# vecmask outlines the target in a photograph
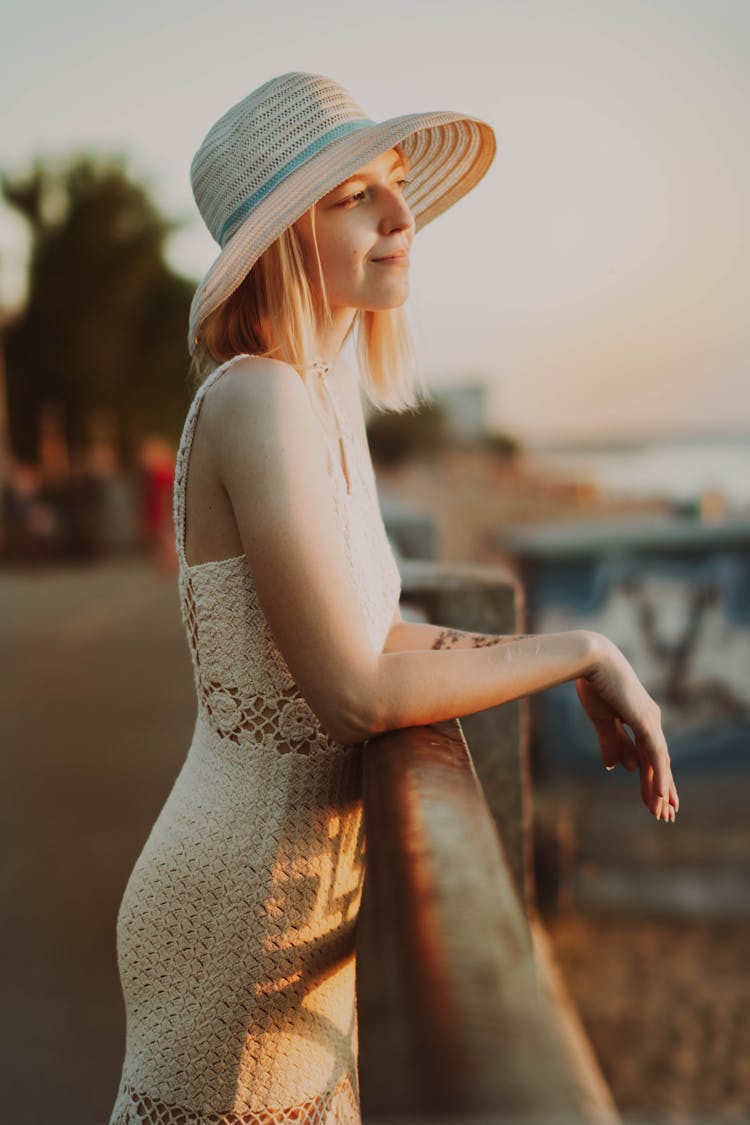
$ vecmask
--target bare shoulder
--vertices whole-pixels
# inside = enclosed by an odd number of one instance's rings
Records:
[[[276,490],[281,478],[297,477],[307,462],[319,460],[324,454],[308,393],[301,378],[291,365],[272,359],[249,357],[234,363],[206,392],[207,433],[218,476],[229,492],[239,500],[238,493],[261,490],[273,479]]]
[[[207,391],[205,397],[206,412],[212,419],[228,421],[235,417],[238,410],[244,415],[247,410],[256,418],[258,410],[276,404],[280,405],[289,398],[300,397],[300,391],[304,396],[304,388],[300,377],[292,366],[282,361],[264,357],[251,356],[234,362]]]
[[[291,365],[274,359],[254,357],[236,361],[207,391],[205,397],[206,421],[212,445],[219,453],[226,443],[235,439],[254,447],[265,444],[282,425],[292,429],[310,417],[310,406],[307,392],[299,375]]]

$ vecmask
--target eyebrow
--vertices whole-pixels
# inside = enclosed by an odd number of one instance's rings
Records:
[[[391,174],[394,170],[400,166],[406,170],[408,166],[405,160],[401,156],[397,156],[388,170],[388,174]],[[337,189],[343,187],[348,184],[367,178],[360,174],[356,174],[351,176],[337,185]]]

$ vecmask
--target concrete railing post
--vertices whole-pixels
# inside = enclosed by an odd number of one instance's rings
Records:
[[[532,817],[528,754],[528,704],[524,699],[460,718],[484,795],[502,840],[516,889],[526,910],[530,911],[534,905],[531,831]],[[522,589],[510,571],[504,568],[464,564],[443,564],[426,560],[404,559],[399,561],[402,578],[402,601],[421,608],[428,621],[456,629],[485,633],[516,634],[522,629],[523,609]]]

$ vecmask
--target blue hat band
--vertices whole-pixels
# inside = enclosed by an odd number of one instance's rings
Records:
[[[341,137],[374,125],[372,119],[362,119],[340,124],[315,140],[274,173],[272,177],[257,189],[237,207],[222,225],[218,239],[219,245],[223,249],[227,240],[234,230],[261,201],[290,173],[328,145]]]

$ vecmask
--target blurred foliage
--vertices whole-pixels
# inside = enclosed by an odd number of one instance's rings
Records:
[[[522,448],[521,442],[514,436],[504,432],[494,431],[483,435],[482,444],[485,449],[502,460],[512,460],[521,452]]]
[[[49,400],[62,404],[68,441],[73,445],[87,445],[92,410],[103,407],[115,413],[120,454],[129,462],[141,435],[155,431],[174,441],[178,438],[189,396],[186,330],[193,283],[171,272],[163,258],[164,242],[176,225],[162,217],[144,189],[130,179],[119,156],[102,160],[88,156],[73,158],[63,165],[38,159],[29,174],[15,178],[3,174],[0,184],[5,199],[29,222],[31,240],[29,299],[25,310],[7,329],[6,353],[10,431],[16,456],[36,461],[38,407]]]
[[[426,405],[422,405],[418,412],[393,413],[387,412],[376,415],[368,422],[367,433],[373,460],[382,466],[393,466],[412,458],[426,458],[446,448],[481,448],[504,461],[511,460],[517,456],[522,447],[520,441],[512,435],[502,432],[485,432],[470,440],[457,438],[451,433],[450,420],[445,406],[435,399]]]
[[[432,402],[421,406],[418,412],[407,411],[402,413],[386,412],[375,415],[367,424],[367,435],[372,457],[375,462],[384,465],[395,465],[413,457],[430,456],[445,446],[447,439],[447,421],[444,407],[438,403]]]

